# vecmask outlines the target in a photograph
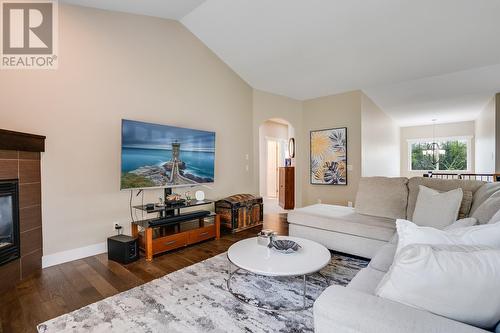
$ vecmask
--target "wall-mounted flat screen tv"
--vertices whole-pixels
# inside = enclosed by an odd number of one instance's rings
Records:
[[[159,187],[173,187],[188,186],[214,182],[215,156],[215,132],[134,121],[123,119],[122,124],[121,170],[121,189],[139,189]]]

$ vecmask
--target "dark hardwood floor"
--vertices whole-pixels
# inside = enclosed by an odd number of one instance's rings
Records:
[[[90,257],[44,269],[21,282],[14,288],[0,295],[0,333],[21,332],[36,332],[36,325],[42,322],[132,288],[180,269],[224,252],[234,243],[242,239],[253,237],[263,227],[258,227],[233,234],[222,235],[221,239],[208,241],[155,257],[151,263],[142,258],[138,261],[128,265],[123,265],[107,260],[107,255],[103,254]],[[288,235],[288,225],[284,214],[264,215],[264,228],[274,230],[283,235]]]

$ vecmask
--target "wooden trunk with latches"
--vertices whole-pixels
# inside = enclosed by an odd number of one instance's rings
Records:
[[[263,224],[263,198],[250,194],[237,194],[217,201],[215,205],[216,213],[220,215],[221,223],[221,227],[235,232]]]

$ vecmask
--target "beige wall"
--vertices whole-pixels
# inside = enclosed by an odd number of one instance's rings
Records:
[[[409,161],[408,140],[413,139],[432,139],[434,134],[433,125],[427,126],[401,127],[401,176],[409,177],[422,176],[423,172],[421,171],[409,171]],[[435,127],[435,134],[436,138],[443,137],[466,136],[472,137],[471,158],[471,166],[470,171],[474,172],[475,168],[474,164],[475,148],[474,140],[475,132],[475,125],[473,120],[468,122],[464,122],[443,124],[437,124]]]
[[[301,146],[307,148],[306,152],[300,154],[299,159],[304,167],[304,171],[301,175],[303,184],[303,204],[307,205],[316,203],[320,200],[325,203],[346,205],[348,201],[354,201],[361,173],[361,91],[355,91],[346,93],[318,98],[305,101],[303,105],[304,110],[303,115],[303,136]],[[310,185],[309,148],[309,132],[313,130],[333,128],[347,127],[348,145],[348,186],[336,185]]]
[[[496,113],[495,106],[495,98],[492,97],[475,122],[475,138],[476,152],[475,156],[476,172],[481,173],[493,173],[495,170],[495,135],[496,131],[495,126]]]
[[[44,240],[44,255],[101,243],[112,233],[112,224],[118,222],[129,228],[129,191],[119,191],[120,171],[120,122],[122,118],[216,131],[216,180],[212,190],[204,188],[208,197],[215,198],[242,192],[259,193],[259,126],[269,119],[281,119],[290,123],[288,137],[296,137],[296,206],[318,202],[344,204],[354,200],[363,165],[382,157],[376,153],[370,158],[361,159],[363,149],[373,153],[370,143],[362,147],[362,138],[373,139],[380,130],[373,131],[367,127],[374,118],[380,124],[388,122],[378,107],[359,91],[301,101],[252,89],[181,24],[174,21],[65,5],[60,5],[60,69],[52,71],[0,71],[0,122],[2,128],[47,135],[47,149],[42,161]],[[335,127],[348,127],[348,186],[311,185],[309,177],[309,131]],[[162,191],[146,191],[145,202],[157,200]],[[375,174],[387,169],[365,171]],[[141,200],[133,196],[136,204]]]
[[[495,97],[495,125],[496,123],[495,132],[495,146],[496,166],[495,173],[500,173],[500,93],[497,93]]]
[[[44,255],[104,242],[111,233],[114,221],[129,225],[129,191],[120,192],[120,120],[123,118],[216,131],[216,181],[213,191],[207,190],[208,197],[215,198],[238,192],[257,192],[257,184],[253,178],[252,88],[245,83],[180,23],[173,21],[64,5],[60,5],[60,61],[58,70],[18,71],[0,71],[0,123],[2,128],[47,135],[46,152],[43,156],[42,167]],[[147,191],[146,200],[156,200],[160,191]]]
[[[382,110],[367,96],[363,92],[362,97],[362,130],[362,177],[381,176],[395,177],[400,175],[400,128],[396,122]]]
[[[262,197],[267,196],[267,158],[268,154],[266,137],[267,138],[277,139],[284,142],[284,146],[287,147],[288,145],[289,133],[288,125],[282,123],[278,123],[274,121],[265,121],[259,128],[259,192]],[[284,161],[278,161],[278,166],[284,166]]]
[[[253,90],[253,122],[254,144],[254,156],[259,156],[259,128],[264,122],[270,119],[279,119],[287,121],[290,124],[289,129],[289,137],[295,137],[296,141],[296,156],[295,161],[296,173],[295,177],[296,193],[296,206],[302,206],[302,180],[301,175],[307,170],[303,164],[298,162],[300,157],[308,154],[308,145],[303,145],[302,108],[302,102],[290,98],[269,93],[257,90]],[[261,182],[259,174],[259,161],[256,157],[254,161],[254,177],[258,185]]]

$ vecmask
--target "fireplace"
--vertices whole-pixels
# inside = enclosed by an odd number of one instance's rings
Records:
[[[43,136],[0,129],[0,295],[14,286],[18,283],[41,269],[43,252],[42,225],[41,175],[41,162],[42,154],[45,150],[45,137]]]
[[[20,239],[19,216],[19,191],[18,180],[4,180],[0,182],[0,265],[7,263],[20,257]]]

